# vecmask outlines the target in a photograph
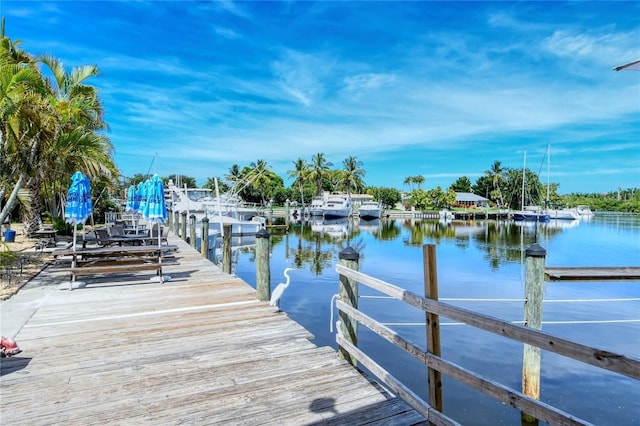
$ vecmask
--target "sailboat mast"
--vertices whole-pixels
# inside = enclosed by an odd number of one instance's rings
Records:
[[[522,182],[522,186],[521,205],[522,211],[524,211],[525,203],[525,181],[526,161],[526,149],[524,150],[523,163],[523,169]]]
[[[549,208],[549,204],[550,178],[550,144],[548,144],[547,147],[547,178],[546,199],[546,208]]]

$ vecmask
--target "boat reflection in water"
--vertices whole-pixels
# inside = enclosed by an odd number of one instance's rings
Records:
[[[357,223],[357,228],[361,231],[365,231],[369,233],[374,234],[380,231],[381,227],[381,223],[380,219],[376,219],[366,220],[361,217]]]
[[[311,220],[311,231],[327,235],[333,238],[340,239],[347,239],[351,230],[351,220],[347,217],[340,218],[319,220],[321,219]]]

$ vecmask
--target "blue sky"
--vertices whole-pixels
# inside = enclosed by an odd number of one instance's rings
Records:
[[[118,165],[125,176],[155,171],[154,154],[160,175],[186,174],[203,184],[207,177],[223,176],[234,163],[242,167],[263,158],[289,185],[288,172],[297,158],[308,160],[319,151],[338,168],[349,155],[362,160],[367,185],[402,188],[406,176],[424,175],[426,188],[447,187],[462,175],[474,181],[498,159],[506,167],[521,168],[525,148],[528,167],[546,180],[545,150],[551,144],[550,180],[560,184],[559,193],[608,191],[640,186],[640,71],[612,71],[613,67],[640,58],[640,2],[545,1],[541,2],[437,2],[289,1],[285,2],[57,1],[0,0],[0,14],[6,17],[6,34],[32,54],[53,54],[69,67],[96,63],[102,74],[89,81],[100,90]]]

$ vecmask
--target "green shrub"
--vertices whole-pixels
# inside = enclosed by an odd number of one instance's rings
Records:
[[[66,223],[67,222],[63,219],[56,219],[53,225],[53,229],[57,231],[59,235],[73,235],[73,228],[72,224]]]

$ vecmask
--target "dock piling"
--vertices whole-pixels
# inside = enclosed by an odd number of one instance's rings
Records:
[[[525,326],[533,329],[540,330],[542,323],[542,308],[546,254],[546,250],[536,243],[528,247],[525,252]],[[523,357],[522,388],[524,394],[539,401],[540,397],[540,378],[541,348],[524,344]],[[522,425],[533,426],[539,424],[537,419],[525,413],[521,414]]]
[[[231,245],[232,233],[232,224],[223,224],[223,232],[222,255],[222,272],[230,274],[231,272],[231,266],[232,260],[231,251],[232,243]]]
[[[187,237],[187,213],[188,212],[185,211],[181,212],[181,232],[180,236],[182,240],[186,241]]]
[[[340,300],[357,310],[358,307],[358,282],[354,279],[348,278],[340,274],[339,287],[339,294]],[[339,332],[351,344],[357,348],[357,330],[358,322],[340,310],[339,315]],[[359,266],[359,253],[350,246],[339,252],[339,260],[341,265],[354,270],[358,272]],[[355,367],[357,363],[356,358],[343,348],[339,346],[339,355]]]
[[[190,231],[189,244],[190,242],[191,247],[196,248],[196,216],[192,213],[189,218],[190,219],[189,226]]]
[[[424,290],[426,298],[438,300],[438,286],[437,273],[436,246],[432,244],[423,245]],[[439,357],[441,354],[439,319],[439,315],[428,312],[425,312],[426,320],[426,332],[427,352]],[[433,368],[428,368],[428,390],[429,404],[440,412],[443,412],[442,381],[441,373]]]
[[[208,259],[209,251],[209,220],[207,216],[203,217],[201,222],[202,226],[200,251],[202,256],[203,257]]]
[[[256,234],[256,287],[258,300],[263,301],[269,301],[271,296],[270,275],[269,245],[270,241],[270,234],[266,229],[262,228]]]

